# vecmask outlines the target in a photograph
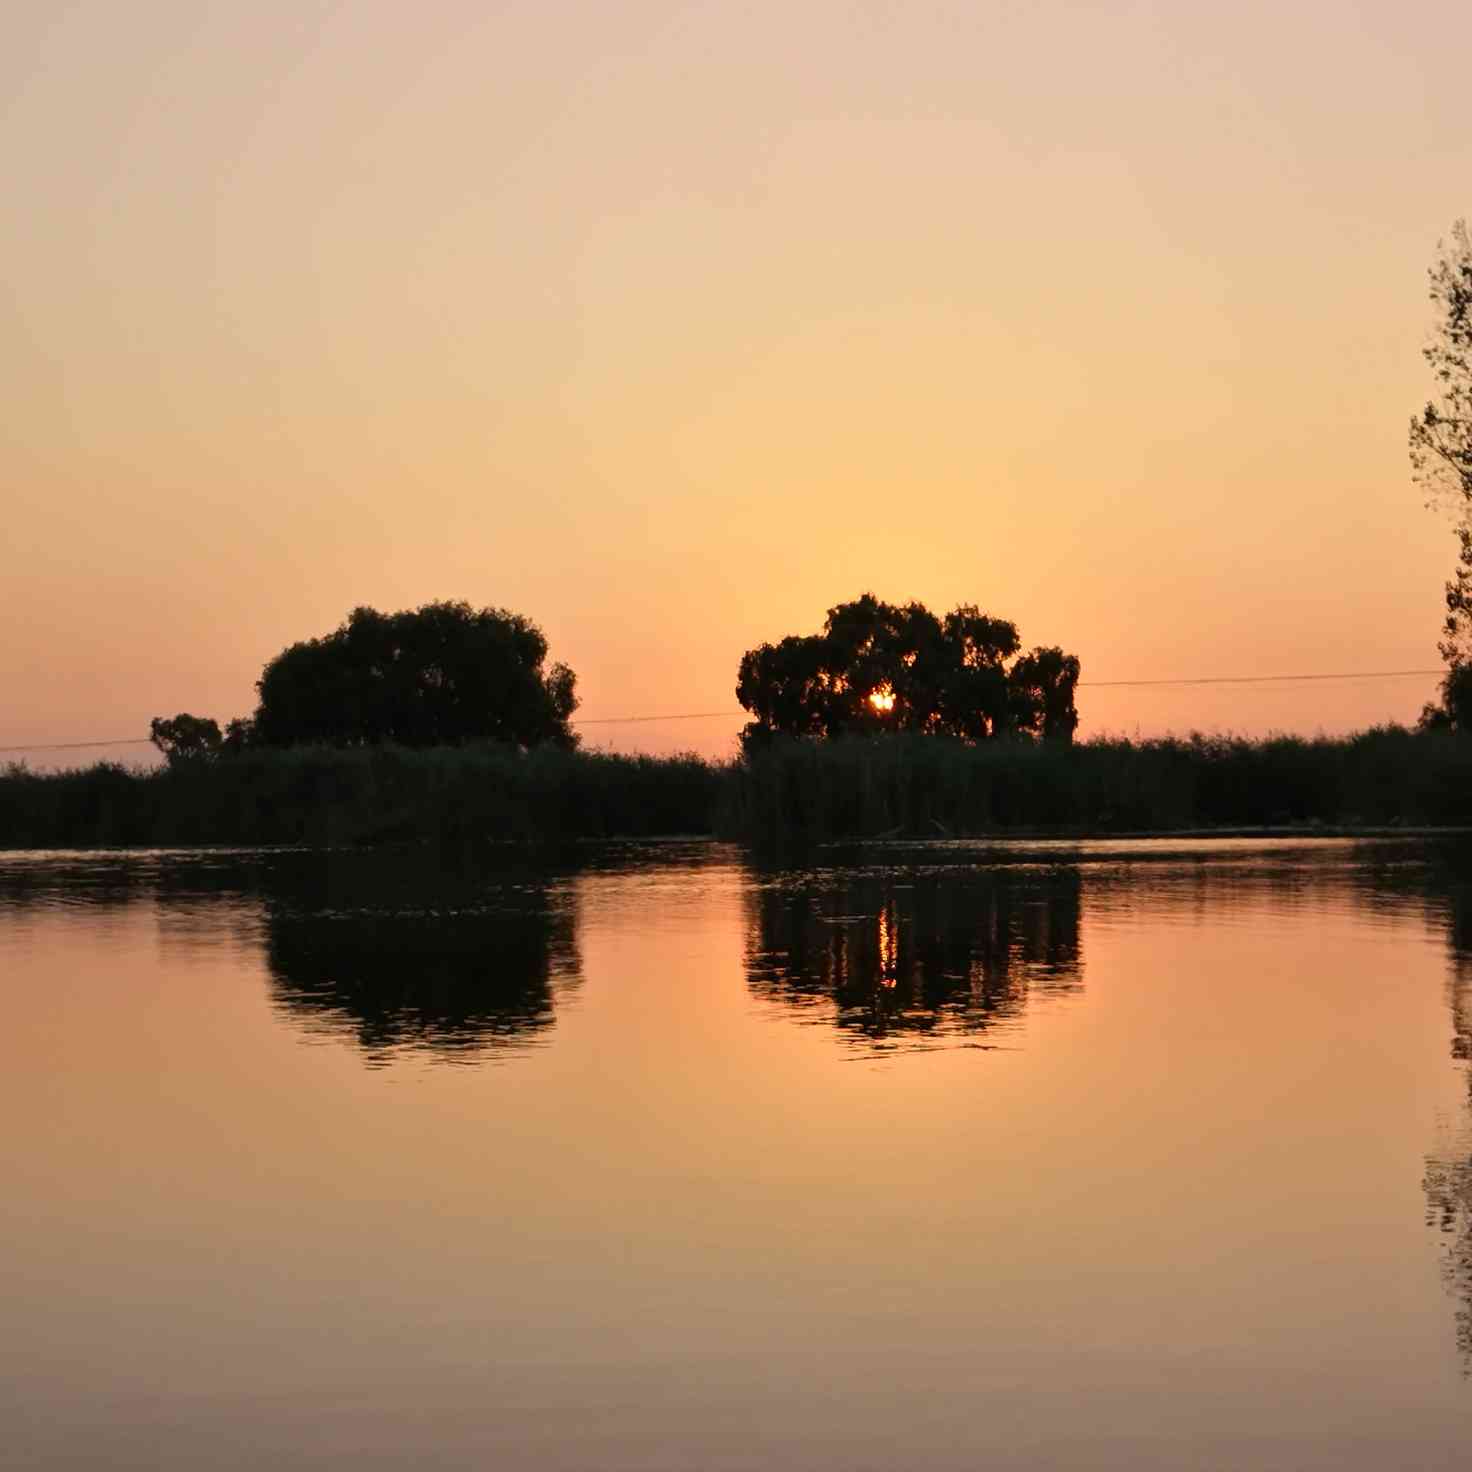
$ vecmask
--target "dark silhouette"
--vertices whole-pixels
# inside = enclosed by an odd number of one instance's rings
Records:
[[[266,665],[256,686],[260,701],[252,718],[230,720],[223,733],[215,720],[185,714],[151,721],[151,739],[174,766],[252,749],[311,745],[350,747],[392,743],[409,747],[455,746],[492,741],[524,750],[544,743],[571,751],[579,742],[569,723],[577,704],[574,672],[560,663],[544,669],[548,646],[540,629],[528,619],[501,609],[474,609],[466,602],[439,602],[389,615],[359,606],[333,634],[290,645]]]
[[[150,740],[164,755],[170,765],[209,759],[218,755],[222,747],[223,737],[218,723],[212,719],[181,713],[171,718],[154,717],[150,723]]]
[[[422,1051],[442,1060],[479,1061],[489,1052],[525,1047],[554,1026],[556,996],[577,983],[577,959],[573,913],[544,889],[507,896],[487,896],[468,909],[386,909],[315,913],[273,907],[268,915],[267,954],[278,1010],[317,1035],[354,1040],[374,1063],[385,1063],[407,1051]]]
[[[575,864],[559,861],[528,865],[462,851],[423,847],[408,851],[206,851],[190,856],[106,852],[43,865],[0,862],[0,907],[13,915],[64,904],[106,911],[147,904],[157,912],[160,944],[210,945],[223,939],[264,953],[275,1011],[282,1020],[318,1039],[347,1042],[362,1051],[367,1066],[383,1066],[411,1053],[438,1062],[483,1063],[514,1054],[551,1037],[558,1007],[581,984]]]
[[[1020,657],[1016,626],[964,605],[939,618],[918,602],[891,606],[868,594],[830,609],[821,634],[792,637],[748,651],[741,660],[736,694],[740,704],[755,717],[743,731],[743,746],[751,752],[778,735],[828,737],[905,730],[947,734],[973,741],[1008,735],[1071,742],[1077,723],[1074,695],[1080,662],[1056,648],[1040,648]]]
[[[310,743],[344,746],[390,742],[415,747],[494,741],[525,748],[547,743],[570,748],[578,741],[568,722],[576,705],[574,672],[558,663],[543,671],[548,647],[540,628],[525,618],[500,609],[474,609],[465,602],[441,602],[389,615],[361,606],[333,634],[292,645],[266,665],[257,686],[260,697],[249,738],[250,744],[269,747]]]
[[[1429,703],[1423,708],[1418,724],[1422,730],[1451,730],[1465,733],[1472,732],[1472,663],[1464,663],[1460,657],[1451,664],[1441,682],[1441,699],[1439,703]],[[1450,601],[1452,584],[1448,584],[1448,596]]]
[[[1472,658],[1472,240],[1465,219],[1454,224],[1450,243],[1440,242],[1438,258],[1429,271],[1429,295],[1439,314],[1431,342],[1423,352],[1436,380],[1438,393],[1410,423],[1409,446],[1414,478],[1432,505],[1449,499],[1458,516],[1459,557],[1456,570],[1445,586],[1446,614],[1439,651],[1448,664],[1440,706],[1428,705],[1422,714],[1422,725],[1472,730],[1472,681],[1466,673]]]
[[[1460,839],[1437,850],[1425,874],[1427,908],[1444,918],[1449,952],[1447,999],[1451,1029],[1449,1053],[1467,1077],[1469,1115],[1472,1110],[1472,1015],[1472,845]],[[1472,1158],[1463,1151],[1428,1153],[1423,1181],[1427,1224],[1442,1234],[1443,1269],[1447,1284],[1456,1301],[1456,1339],[1467,1372],[1472,1374]]]
[[[877,1041],[908,1035],[972,1037],[1021,1012],[1031,991],[1073,992],[1081,985],[1079,934],[1081,884],[1076,868],[1043,873],[969,869],[895,877],[868,868],[805,880],[794,888],[777,877],[751,890],[746,970],[752,989],[797,1008],[813,1008],[840,1029]]]
[[[414,1051],[441,1061],[473,1062],[533,1044],[554,1026],[557,1000],[580,982],[575,893],[559,868],[493,868],[464,856],[424,851],[413,854],[335,854],[309,863],[277,863],[261,875],[266,959],[278,1012],[316,1036],[353,1041],[375,1065]]]
[[[256,882],[263,903],[265,952],[278,1013],[321,1037],[350,1039],[381,1064],[409,1050],[465,1061],[530,1042],[553,1026],[556,994],[579,981],[575,902],[563,865],[507,865],[460,850],[426,848],[411,852],[338,852],[302,862],[294,856],[272,864]]]

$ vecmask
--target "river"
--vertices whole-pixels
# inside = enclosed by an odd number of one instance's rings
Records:
[[[1472,1436],[1472,847],[1465,841],[1162,841],[884,845],[768,865],[716,843],[589,847],[533,868],[507,857],[297,851],[0,855],[0,1408],[7,1468],[217,1468],[820,1469],[1462,1468]]]

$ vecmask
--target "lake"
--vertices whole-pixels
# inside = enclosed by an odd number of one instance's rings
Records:
[[[717,843],[585,848],[544,866],[420,854],[266,852],[0,854],[0,1230],[0,1416],[6,1468],[912,1469],[1463,1468],[1472,1431],[1472,843],[1464,839],[878,845],[770,867]]]

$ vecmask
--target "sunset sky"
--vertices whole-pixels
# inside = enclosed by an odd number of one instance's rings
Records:
[[[1427,512],[1408,475],[1405,424],[1428,395],[1426,269],[1455,218],[1472,214],[1472,8],[1464,0],[1015,3],[376,3],[10,2],[0,14],[0,223],[4,253],[0,745],[145,734],[152,714],[246,714],[262,663],[290,641],[331,630],[355,603],[391,609],[452,597],[529,614],[576,672],[586,718],[731,709],[731,719],[587,729],[590,741],[726,752],[740,723],[732,686],[745,647],[819,626],[827,606],[867,590],[941,610],[970,601],[1080,655],[1084,681],[1435,667],[1443,584],[1456,556],[1449,515]],[[1082,733],[1205,729],[1331,731],[1417,715],[1431,678],[1324,685],[1079,691]]]

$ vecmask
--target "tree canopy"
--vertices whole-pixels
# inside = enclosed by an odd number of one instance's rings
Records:
[[[1462,674],[1472,663],[1472,240],[1465,219],[1454,224],[1450,242],[1442,242],[1429,273],[1429,296],[1438,313],[1431,340],[1423,354],[1436,382],[1435,396],[1410,423],[1409,446],[1414,479],[1432,505],[1450,502],[1458,518],[1459,558],[1454,574],[1445,586],[1446,615],[1439,650],[1448,667],[1441,708],[1427,707],[1422,723],[1472,728],[1472,683]]]
[[[893,606],[869,594],[830,609],[821,633],[793,636],[749,650],[741,659],[736,696],[753,718],[741,735],[748,751],[776,734],[831,737],[843,734],[909,730],[949,734],[975,741],[1008,736],[1070,741],[1077,724],[1074,696],[1080,661],[1058,648],[1038,648],[1020,656],[1017,626],[966,604],[939,618],[919,602]]]
[[[266,665],[257,686],[260,700],[248,732],[248,745],[269,746],[315,743],[343,746],[393,742],[410,747],[490,740],[529,748],[545,741],[571,748],[578,741],[568,722],[577,704],[573,671],[558,663],[544,669],[548,646],[540,629],[528,619],[498,608],[473,609],[468,603],[445,601],[391,614],[359,606],[334,633],[290,645]]]
[[[219,754],[223,743],[220,727],[214,719],[181,713],[171,718],[154,717],[150,724],[150,740],[164,755],[170,765],[175,766],[191,761],[206,760]]]

